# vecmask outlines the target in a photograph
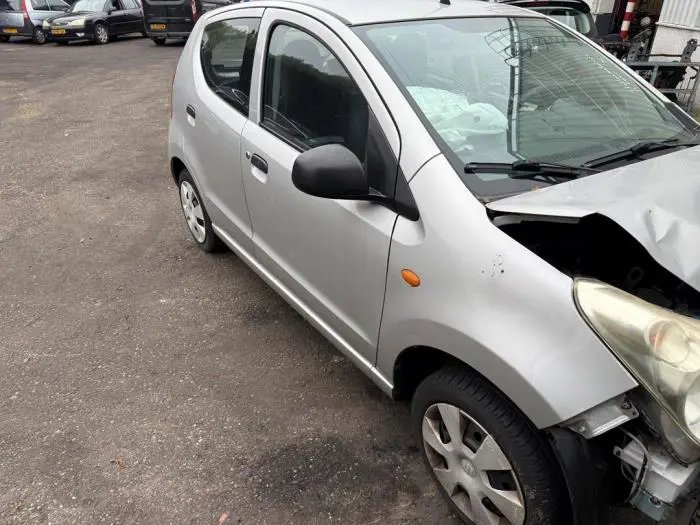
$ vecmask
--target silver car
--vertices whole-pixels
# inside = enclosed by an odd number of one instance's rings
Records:
[[[228,246],[390,396],[412,401],[413,425],[429,472],[461,519],[479,525],[594,525],[609,504],[625,502],[657,521],[696,524],[700,443],[700,158],[696,122],[615,59],[565,25],[529,10],[482,2],[450,0],[315,0],[292,2],[262,0],[210,11],[199,20],[183,51],[174,80],[168,154],[184,215],[195,242],[206,252]]]
[[[31,37],[35,44],[44,44],[47,39],[43,26],[43,22],[60,15],[69,9],[70,5],[62,0],[0,0],[0,42],[7,42],[13,37]]]

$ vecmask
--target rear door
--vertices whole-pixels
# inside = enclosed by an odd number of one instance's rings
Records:
[[[41,26],[43,20],[49,18],[53,15],[48,5],[46,0],[31,0],[32,11],[29,15],[33,26]]]
[[[0,0],[0,34],[7,36],[11,36],[23,30],[24,26],[24,15],[21,9],[21,0]]]
[[[209,20],[202,31],[201,42],[195,42],[193,47],[199,51],[194,54],[192,62],[194,86],[184,102],[188,115],[188,124],[185,136],[185,150],[195,177],[203,191],[211,221],[246,251],[252,252],[252,233],[241,171],[241,136],[248,121],[250,89],[257,36],[263,8],[252,8],[218,15]]]

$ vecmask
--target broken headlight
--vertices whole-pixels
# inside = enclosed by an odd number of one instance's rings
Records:
[[[700,444],[700,321],[695,320],[651,304],[621,290],[596,280],[586,279],[576,279],[574,286],[574,296],[581,313],[598,335],[636,378],[662,406],[674,420],[696,443]]]

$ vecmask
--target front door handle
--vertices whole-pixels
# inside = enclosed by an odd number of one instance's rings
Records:
[[[268,173],[268,165],[266,161],[261,157],[257,154],[253,154],[251,158],[251,164],[263,173],[266,174]]]
[[[186,111],[188,115],[192,117],[194,120],[196,117],[196,113],[194,107],[191,105],[189,103],[186,107]]]

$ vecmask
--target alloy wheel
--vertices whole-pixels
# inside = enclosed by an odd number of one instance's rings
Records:
[[[422,433],[426,455],[436,479],[460,511],[476,525],[523,525],[525,518],[525,507],[523,493],[512,466],[496,441],[477,421],[462,410],[448,403],[435,403],[425,411],[422,423]]]
[[[95,35],[96,39],[99,44],[106,44],[109,38],[107,30],[104,25],[99,24],[95,28]]]
[[[180,188],[181,203],[186,220],[193,236],[197,242],[201,243],[205,242],[206,234],[203,208],[198,197],[190,183],[186,181],[182,181]]]

